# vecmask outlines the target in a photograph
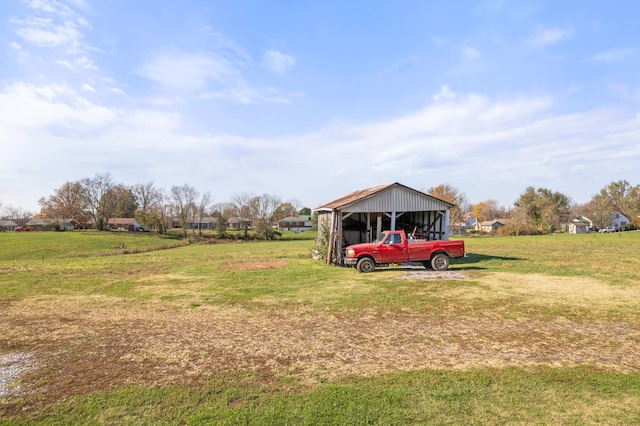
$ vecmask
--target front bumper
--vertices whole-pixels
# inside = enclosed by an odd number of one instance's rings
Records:
[[[345,264],[348,266],[356,266],[358,259],[356,258],[346,257],[344,260]]]

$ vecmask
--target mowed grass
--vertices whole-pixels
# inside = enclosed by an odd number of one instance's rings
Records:
[[[142,251],[164,247],[173,247],[178,245],[182,238],[175,235],[161,235],[149,233],[111,232],[84,231],[76,231],[72,232],[6,232],[0,233],[0,261],[16,260],[25,263],[65,258],[123,254],[123,252],[131,252]]]
[[[176,241],[146,235],[83,233],[0,233],[0,354],[33,353],[36,366],[22,375],[21,384],[27,392],[0,400],[0,424],[601,424],[637,424],[640,420],[640,232],[603,235],[471,238],[465,240],[469,257],[453,262],[452,270],[462,276],[414,278],[405,276],[416,268],[389,268],[362,275],[352,269],[327,266],[310,258],[311,241],[200,243],[164,250],[114,256],[119,239],[130,237],[124,245],[148,249]]]

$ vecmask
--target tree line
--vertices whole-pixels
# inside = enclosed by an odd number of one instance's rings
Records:
[[[302,208],[298,200],[283,201],[276,195],[268,194],[256,195],[250,192],[244,192],[234,195],[229,201],[214,204],[210,191],[201,192],[188,184],[174,186],[167,190],[156,187],[151,181],[130,186],[115,182],[110,173],[101,173],[93,177],[65,183],[51,195],[38,200],[42,218],[57,220],[73,218],[81,223],[92,223],[99,230],[106,230],[110,218],[135,218],[149,229],[164,233],[177,218],[186,237],[188,223],[201,223],[204,217],[214,217],[217,232],[222,236],[228,228],[228,219],[236,217],[246,239],[250,225],[260,238],[271,239],[278,233],[272,227],[273,223],[283,218],[300,214],[311,214],[311,209],[307,207]],[[499,219],[511,219],[504,231],[516,235],[549,233],[558,231],[574,217],[582,215],[590,219],[598,227],[609,227],[613,212],[620,212],[630,219],[630,227],[634,229],[640,227],[640,185],[633,185],[624,179],[607,184],[585,204],[574,203],[569,196],[547,188],[527,187],[509,209],[502,206],[493,198],[471,205],[463,191],[447,183],[429,188],[426,193],[455,205],[451,211],[451,224],[461,223],[465,214],[471,213],[480,221]],[[33,213],[11,206],[2,207],[3,217],[23,223],[33,217]]]
[[[476,217],[479,222],[497,219],[510,219],[503,232],[515,235],[534,234],[544,234],[559,231],[575,217],[583,216],[591,220],[595,226],[602,228],[611,225],[614,213],[619,212],[631,220],[626,229],[640,229],[640,185],[633,185],[624,179],[607,184],[585,204],[574,203],[570,197],[560,192],[545,188],[527,187],[513,204],[513,208],[507,209],[492,198],[470,205],[464,193],[450,184],[443,184],[428,189],[426,193],[456,205],[451,211],[451,224],[463,223],[464,214],[469,213]]]
[[[93,177],[65,183],[54,191],[52,195],[39,198],[40,213],[37,217],[59,221],[65,219],[74,219],[80,223],[93,225],[98,230],[107,230],[110,218],[134,218],[149,229],[164,234],[176,218],[182,228],[183,236],[188,234],[187,224],[192,224],[192,233],[197,232],[193,224],[201,224],[204,218],[216,218],[216,231],[223,237],[228,228],[228,220],[233,217],[237,217],[246,237],[250,225],[260,238],[271,239],[277,235],[271,225],[276,221],[292,216],[311,213],[311,208],[302,208],[297,200],[282,201],[277,195],[267,194],[258,195],[248,192],[237,194],[230,201],[214,204],[210,191],[201,192],[189,184],[178,185],[166,190],[155,186],[153,182],[135,184],[130,186],[115,182],[110,173],[101,173]],[[7,218],[25,222],[32,217],[31,213],[9,205],[4,211]],[[201,235],[203,230],[199,226],[197,230]]]

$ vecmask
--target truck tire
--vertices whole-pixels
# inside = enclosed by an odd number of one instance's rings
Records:
[[[449,268],[450,260],[449,256],[443,253],[436,253],[431,259],[431,265],[434,271],[444,271],[448,269]]]
[[[375,268],[375,263],[372,258],[367,257],[363,257],[358,261],[356,266],[358,271],[362,273],[366,273],[373,272]]]
[[[422,262],[423,266],[427,269],[432,269],[431,262],[427,260]]]

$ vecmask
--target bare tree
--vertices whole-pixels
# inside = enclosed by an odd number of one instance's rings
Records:
[[[196,201],[199,195],[198,191],[193,187],[188,184],[185,184],[181,186],[175,186],[171,188],[171,199],[176,213],[181,223],[183,231],[183,235],[186,237],[187,233],[187,229],[186,229],[190,219],[194,221],[196,209]]]
[[[131,188],[132,192],[136,198],[138,209],[135,214],[136,219],[147,228],[154,229],[161,233],[166,229],[162,219],[162,209],[163,191],[155,187],[152,181],[140,184],[136,184]]]
[[[4,209],[4,218],[11,220],[22,226],[32,218],[33,214],[26,210],[21,207],[15,207],[12,205],[7,205]]]
[[[252,202],[255,197],[252,193],[240,193],[233,196],[232,201],[235,208],[235,214],[238,218],[239,222],[238,227],[242,227],[244,230],[244,238],[246,239],[248,235],[248,228],[254,215],[252,209]]]
[[[256,233],[262,236],[266,239],[274,239],[276,234],[272,227],[272,218],[276,209],[281,203],[281,199],[277,196],[269,194],[262,194],[264,195],[254,197],[252,201],[252,209],[254,213],[254,217],[256,224]]]
[[[162,197],[162,191],[154,186],[153,182],[150,181],[142,184],[136,184],[131,188],[133,193],[136,197],[139,212],[143,215],[150,213],[152,209],[156,207]]]
[[[96,174],[94,178],[85,178],[80,181],[85,202],[88,210],[94,220],[98,230],[105,230],[108,226],[108,221],[115,207],[116,200],[113,194],[109,194],[110,190],[115,186],[110,173],[104,173],[102,174]]]
[[[206,209],[208,208],[211,203],[212,198],[211,193],[208,191],[201,195],[197,207],[197,214],[199,222],[198,228],[199,232],[199,235],[202,235],[202,220],[205,214]]]
[[[221,203],[217,203],[211,206],[211,215],[215,217],[223,217],[227,219],[235,215],[235,207],[233,203],[229,202],[223,202]]]

